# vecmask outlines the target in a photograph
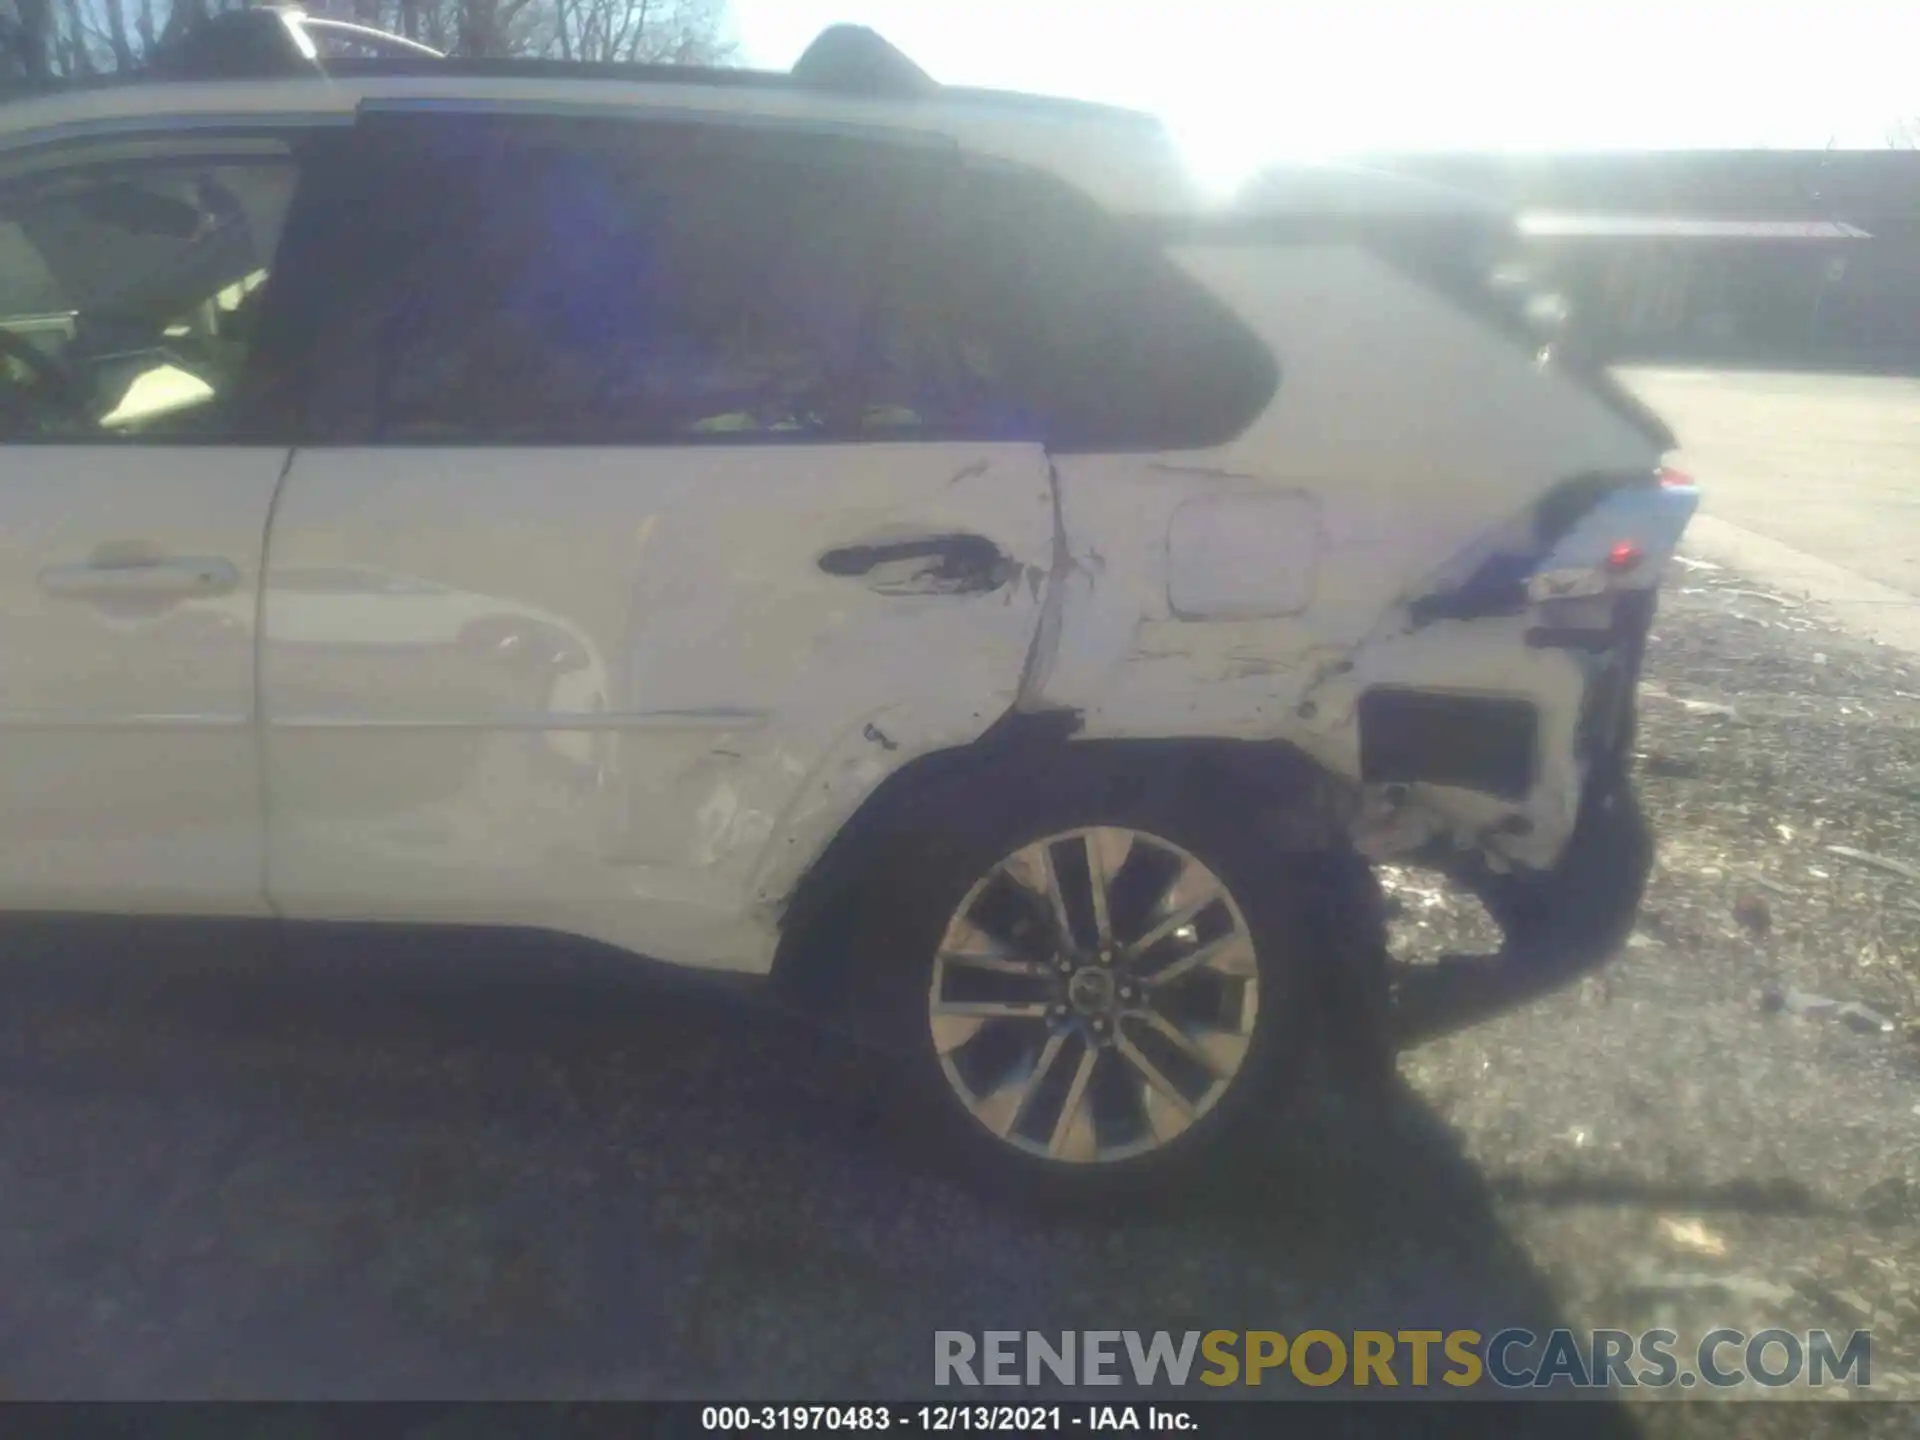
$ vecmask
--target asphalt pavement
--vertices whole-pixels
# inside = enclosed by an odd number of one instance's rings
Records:
[[[1702,511],[1690,534],[1690,550],[1823,604],[1843,624],[1920,655],[1920,379],[1882,376],[1634,369],[1621,374],[1626,383],[1670,422],[1681,441],[1680,463],[1704,488]]]

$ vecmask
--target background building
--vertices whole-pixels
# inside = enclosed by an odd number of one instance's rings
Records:
[[[1673,360],[1920,372],[1920,150],[1663,152],[1515,157],[1476,155],[1377,157],[1370,164],[1479,193],[1524,213],[1533,267],[1571,303],[1576,331],[1610,359]]]

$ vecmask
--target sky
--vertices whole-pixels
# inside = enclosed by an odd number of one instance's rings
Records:
[[[1912,0],[1664,0],[1325,0],[1313,5],[1271,0],[731,0],[734,29],[746,64],[784,70],[819,31],[839,21],[871,25],[940,81],[1068,95],[1155,111],[1166,119],[1199,174],[1227,185],[1273,160],[1380,151],[1881,147],[1895,121],[1920,116],[1920,4]]]

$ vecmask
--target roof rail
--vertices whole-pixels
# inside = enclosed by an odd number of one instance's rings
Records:
[[[12,86],[0,101],[56,90],[110,86],[151,80],[200,80],[419,75],[623,80],[659,84],[807,90],[818,94],[887,101],[932,101],[942,105],[1054,115],[1158,128],[1158,118],[1146,113],[1075,99],[942,85],[868,26],[841,24],[826,28],[787,72],[677,64],[566,61],[544,58],[472,58],[451,56],[406,37],[354,23],[310,15],[292,3],[228,11],[195,25],[162,46],[140,71],[51,85]]]
[[[291,5],[229,11],[191,28],[154,54],[148,71],[164,78],[187,79],[257,78],[306,74],[325,68],[321,43],[331,38],[380,54],[416,59],[443,60],[442,53],[411,39],[357,24],[311,16]]]
[[[389,52],[397,55],[442,60],[447,58],[443,52],[407,37],[360,24],[319,17],[299,15],[296,28],[310,35],[335,36],[378,52]]]

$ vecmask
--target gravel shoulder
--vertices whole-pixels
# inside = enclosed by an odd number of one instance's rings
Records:
[[[1617,962],[1562,995],[1408,1055],[1402,1069],[1486,1173],[1509,1231],[1548,1274],[1575,1323],[1698,1332],[1716,1325],[1874,1330],[1879,1392],[1920,1396],[1920,893],[1920,679],[1912,659],[1815,619],[1803,602],[1696,559],[1674,574],[1650,650],[1640,745],[1642,797],[1660,832],[1660,853],[1638,930]],[[1411,956],[1476,945],[1484,920],[1471,903],[1416,882],[1404,889],[1398,941]]]
[[[883,1070],[782,1023],[548,942],[83,925],[10,933],[0,971],[0,1392],[23,1397],[907,1397],[925,1392],[935,1328],[1396,1328],[1818,1326],[1875,1330],[1875,1393],[1920,1396],[1920,883],[1898,867],[1920,865],[1920,682],[1909,659],[1829,627],[1789,597],[1697,562],[1677,570],[1653,645],[1642,741],[1645,801],[1663,842],[1642,927],[1616,964],[1568,991],[1405,1056],[1402,1116],[1390,1133],[1337,1116],[1258,1138],[1210,1190],[1155,1218],[1049,1223],[953,1187],[920,1161]],[[1477,917],[1456,896],[1407,880],[1397,937],[1411,959],[1472,938]],[[1763,1434],[1754,1411],[1633,1406],[1656,1433]],[[1822,1429],[1807,1411],[1780,1434]]]

